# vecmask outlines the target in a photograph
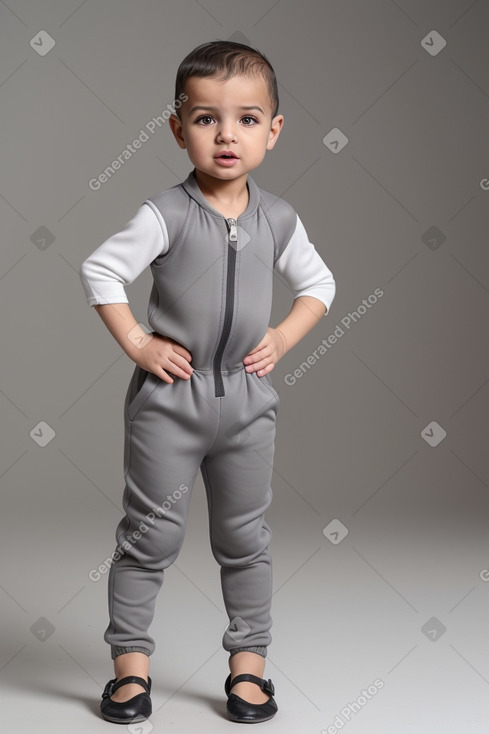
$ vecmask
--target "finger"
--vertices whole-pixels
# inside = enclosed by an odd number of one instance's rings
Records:
[[[186,380],[190,379],[191,375],[192,374],[182,369],[176,365],[175,365],[170,368],[171,373],[180,378]]]
[[[173,348],[173,351],[180,356],[184,358],[189,362],[191,361],[192,357],[191,353],[181,345],[175,344]]]
[[[270,360],[271,359],[267,358],[257,362],[252,365],[248,365],[246,369],[250,369],[250,371],[258,371],[264,368],[269,364],[270,364]]]
[[[246,364],[255,367],[259,362],[263,362],[264,358],[265,360],[269,359],[272,353],[272,349],[266,348],[264,349],[260,349],[260,351],[250,357],[251,358],[246,360]]]
[[[247,364],[253,364],[258,361],[270,355],[272,350],[266,345],[259,350],[256,349],[252,352],[247,355],[243,361]]]
[[[162,345],[164,345],[165,349],[161,356],[164,356],[168,346],[170,347],[171,351],[180,355],[184,357],[189,361],[193,358],[189,351],[179,343],[169,337],[162,335],[157,335],[153,331],[153,335],[158,337]]]
[[[175,361],[169,359],[169,364],[165,368],[177,377],[188,380],[193,372],[193,370],[190,365],[185,361],[183,361],[179,364]]]
[[[187,374],[193,374],[193,369],[186,359],[175,354],[168,358],[172,365],[176,368],[182,370]]]
[[[164,381],[169,384],[171,384],[175,381],[168,374],[164,369],[164,368],[160,366],[160,373],[154,373],[158,376]]]
[[[270,362],[265,368],[261,369],[258,370],[257,373],[259,376],[263,376],[267,374],[272,371],[275,365],[273,362]]]

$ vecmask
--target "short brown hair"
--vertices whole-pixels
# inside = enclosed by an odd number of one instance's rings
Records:
[[[183,59],[177,71],[175,90],[175,99],[181,99],[180,95],[185,93],[185,82],[191,77],[198,77],[202,78],[220,76],[224,73],[221,78],[225,80],[239,74],[246,75],[261,74],[267,85],[273,112],[272,118],[278,114],[279,102],[277,82],[274,70],[267,58],[261,52],[244,44],[230,41],[213,41],[199,45]]]

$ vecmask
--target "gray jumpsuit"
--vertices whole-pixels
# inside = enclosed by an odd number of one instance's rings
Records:
[[[154,280],[148,306],[148,322],[153,332],[174,339],[191,352],[193,373],[188,381],[174,376],[171,384],[136,365],[127,391],[124,408],[125,425],[123,518],[116,529],[117,546],[109,574],[109,624],[104,636],[113,657],[136,650],[151,656],[156,644],[148,632],[165,569],[177,558],[183,542],[190,499],[197,474],[201,471],[207,498],[211,550],[220,567],[223,598],[230,622],[221,642],[230,655],[245,649],[265,656],[271,639],[272,566],[268,546],[272,534],[264,516],[272,498],[271,481],[278,396],[269,377],[246,372],[242,359],[263,339],[269,325],[274,269],[295,294],[316,296],[329,308],[336,292],[333,276],[309,240],[295,211],[287,202],[262,190],[248,177],[249,204],[239,219],[227,219],[209,204],[198,186],[194,169],[184,182],[147,199],[125,229],[101,245],[81,266],[80,274],[89,304],[128,302],[123,288],[150,264]]]

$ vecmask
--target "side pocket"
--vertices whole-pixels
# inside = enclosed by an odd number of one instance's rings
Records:
[[[263,384],[270,394],[273,396],[275,404],[275,412],[277,413],[278,409],[280,405],[280,399],[278,394],[272,384],[268,374],[264,375],[263,377],[259,377],[255,371],[254,373],[261,384]]]
[[[133,376],[134,386],[131,380],[130,391],[135,388],[136,391],[133,396],[129,395],[126,409],[129,420],[132,421],[136,416],[150,395],[161,380],[158,376],[137,366],[137,368]]]
[[[264,377],[265,381],[273,395],[277,398],[278,401],[280,401],[279,395],[273,386],[271,379],[268,372]]]

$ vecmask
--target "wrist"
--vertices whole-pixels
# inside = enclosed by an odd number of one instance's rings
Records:
[[[275,329],[281,336],[284,348],[284,355],[288,350],[288,346],[287,339],[284,333],[280,327],[276,327]]]
[[[153,336],[142,329],[137,322],[133,327],[121,336],[120,345],[128,357],[137,364],[140,364],[146,345],[152,340]]]

